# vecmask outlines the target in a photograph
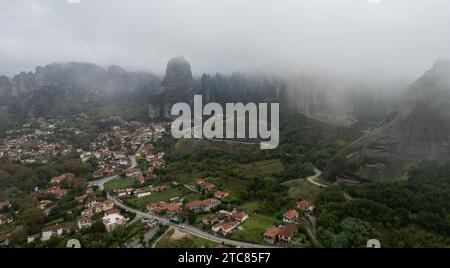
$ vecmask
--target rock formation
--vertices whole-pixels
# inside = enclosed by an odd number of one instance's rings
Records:
[[[182,57],[175,57],[168,61],[165,76],[160,87],[153,95],[150,99],[149,110],[149,115],[151,119],[165,119],[170,118],[170,110],[173,104],[179,102],[186,102],[192,94],[193,92],[192,88],[193,82],[192,74],[190,64]]]
[[[84,105],[88,103],[100,103],[109,102],[118,103],[128,100],[138,93],[136,100],[145,96],[144,103],[146,103],[151,89],[160,83],[157,77],[148,73],[140,72],[128,72],[117,66],[112,66],[106,69],[90,63],[72,62],[37,66],[34,72],[23,72],[11,78],[4,76],[0,76],[0,127],[9,125],[32,117],[47,116],[53,116],[61,114],[74,114],[84,109]],[[140,94],[147,91],[149,94]]]
[[[333,180],[337,179],[368,180],[399,178],[411,164],[424,159],[438,160],[450,160],[450,61],[440,60],[435,63],[433,67],[411,85],[407,91],[403,102],[395,113],[391,113],[382,125],[352,144],[337,155],[328,165],[324,173],[327,179]]]

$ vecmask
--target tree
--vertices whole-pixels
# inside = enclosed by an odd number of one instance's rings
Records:
[[[23,211],[20,215],[20,219],[25,229],[29,234],[38,232],[41,228],[43,225],[45,217],[43,211],[35,207],[29,207]]]

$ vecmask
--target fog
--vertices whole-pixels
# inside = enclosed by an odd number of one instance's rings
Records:
[[[450,58],[450,0],[276,0],[270,1],[256,0],[42,0],[0,0],[0,74],[12,75],[21,71],[33,70],[36,65],[67,61],[85,61],[104,65],[117,64],[132,70],[144,70],[162,74],[169,57],[183,55],[190,61],[194,73],[243,71],[318,68],[337,72],[415,77],[423,73],[437,58]]]

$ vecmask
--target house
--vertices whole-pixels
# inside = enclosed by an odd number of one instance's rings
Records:
[[[199,178],[195,180],[195,184],[200,185],[205,183],[207,181],[203,180],[205,179]]]
[[[57,198],[61,198],[65,196],[67,194],[68,190],[64,189],[62,189],[58,186],[53,186],[55,187],[51,187],[48,189],[48,193],[54,194]]]
[[[115,204],[114,204],[113,200],[107,199],[109,200],[102,201],[104,202],[98,203],[95,207],[95,212],[98,213],[106,211],[111,209],[114,208]]]
[[[269,228],[263,235],[265,243],[274,244],[278,243],[282,245],[287,245],[291,243],[293,237],[297,234],[298,230],[298,226],[294,224],[288,224],[284,226],[276,226]]]
[[[218,191],[214,193],[214,196],[219,199],[222,199],[228,196],[230,194],[227,192],[222,191]]]
[[[302,199],[296,202],[296,207],[306,212],[313,212],[315,208],[314,205],[309,202],[305,200]]]
[[[153,185],[152,187],[151,185],[151,190],[155,192],[160,192],[164,190],[165,188],[166,190],[166,185]]]
[[[137,176],[140,174],[138,170],[135,168],[128,168],[126,171],[126,177],[130,177]]]
[[[134,193],[137,198],[139,198],[151,195],[151,191],[149,190],[142,189],[140,190],[136,190],[135,193]]]
[[[125,218],[121,215],[117,213],[115,213],[103,217],[102,219],[103,223],[104,224],[107,231],[110,232],[117,228],[119,226],[124,224],[125,222]]]
[[[47,241],[48,240],[53,236],[61,236],[63,232],[63,230],[61,226],[57,224],[55,225],[49,226],[42,229],[42,236],[41,240],[43,241]]]
[[[52,204],[52,201],[47,199],[46,200],[42,200],[38,203],[37,208],[41,209],[42,210],[46,209],[48,207]]]
[[[195,184],[199,186],[202,190],[207,191],[211,191],[214,187],[215,189],[215,185],[211,183],[210,183],[205,180],[201,178],[199,178],[195,180]]]
[[[229,219],[231,216],[233,214],[225,210],[220,210],[220,211],[216,213],[216,219],[221,222],[223,222],[225,220]]]
[[[298,226],[294,224],[288,224],[282,228],[278,234],[278,242],[281,244],[285,245],[290,244],[294,235],[297,234],[298,230]]]
[[[0,214],[0,225],[8,224],[12,223],[13,219],[11,215],[9,214]]]
[[[247,218],[248,220],[248,215],[244,212],[232,212],[231,215],[232,216],[234,220],[238,221],[240,223],[244,222]]]
[[[212,227],[212,231],[218,233],[216,232],[220,232],[224,235],[226,235],[232,231],[237,225],[238,224],[233,224],[225,222],[223,223],[219,223],[215,225]]]
[[[8,236],[0,235],[0,247],[7,247],[9,244],[9,238]]]
[[[42,235],[39,233],[37,234],[29,235],[27,239],[27,243],[31,243],[36,239],[40,237]]]
[[[276,227],[275,226],[270,228],[263,234],[264,240],[265,242],[271,244],[275,244],[278,240],[278,235],[281,229],[282,228]]]
[[[7,201],[1,201],[0,204],[0,209],[8,208],[11,207],[11,203],[10,202],[6,200]]]
[[[79,218],[77,224],[79,229],[88,228],[92,226],[92,221],[91,217],[87,216],[83,216]]]
[[[289,210],[283,214],[283,222],[292,223],[298,220],[298,216],[299,216],[298,212],[295,210]]]
[[[50,183],[55,184],[59,184],[65,180],[69,180],[74,178],[75,176],[75,175],[71,173],[67,173],[56,177],[51,178]]]
[[[189,202],[185,205],[186,208],[198,212],[207,212],[221,204],[222,203],[218,200],[214,198],[209,198],[211,199],[201,200],[197,200]]]
[[[169,214],[172,214],[180,212],[182,209],[182,205],[178,203],[170,203],[161,202],[157,203],[151,203],[147,205],[147,208],[148,210],[153,212],[159,214],[163,211],[165,211]]]
[[[136,177],[136,181],[141,185],[143,185],[145,182],[145,177],[141,174],[140,174]]]
[[[113,208],[111,209],[110,209],[104,212],[104,216],[107,216],[112,214],[119,213],[119,210],[117,208]]]
[[[209,191],[210,191],[217,186],[214,185],[214,184],[207,182],[205,183],[200,186],[202,190]]]
[[[95,209],[94,207],[91,207],[87,208],[81,212],[81,216],[91,216],[95,214]]]
[[[116,196],[120,197],[128,195],[131,195],[133,193],[133,189],[131,188],[124,188],[122,189],[115,189],[114,192],[118,195]]]

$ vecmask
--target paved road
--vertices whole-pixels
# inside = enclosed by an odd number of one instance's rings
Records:
[[[88,182],[88,186],[90,187],[94,186],[98,186],[100,190],[103,190],[104,188],[104,184],[109,181],[115,179],[119,177],[120,176],[116,174],[111,176],[102,178],[97,180],[93,180]],[[131,164],[130,168],[131,167],[133,168],[137,166],[136,156],[134,155],[130,155],[132,156],[129,156]]]
[[[323,184],[317,181],[317,179],[321,176],[322,172],[317,168],[314,168],[314,170],[315,174],[307,178],[307,181],[319,187],[323,187],[325,188],[329,186],[324,184]]]
[[[111,176],[103,178],[97,180],[89,181],[88,184],[89,187],[96,186],[98,186],[100,190],[103,190],[104,188],[104,184],[109,181],[119,177],[119,175],[115,175]]]
[[[249,248],[274,248],[273,246],[269,246],[238,241],[233,240],[224,238],[210,234],[192,226],[183,224],[174,224],[169,221],[169,219],[150,213],[146,213],[132,208],[126,205],[119,200],[115,198],[108,194],[108,198],[114,201],[117,206],[128,211],[133,212],[140,216],[144,218],[151,219],[157,219],[161,223],[166,225],[170,225],[176,228],[179,228],[186,232],[203,238],[217,243],[222,243],[238,247]],[[112,176],[89,182],[89,186],[97,185],[102,191],[106,182],[118,177],[118,175],[114,175]],[[136,158],[135,154],[130,156],[131,163],[131,167],[137,167]]]
[[[247,248],[273,248],[273,246],[269,246],[265,245],[250,243],[228,239],[211,234],[189,225],[183,224],[175,224],[171,223],[168,219],[151,213],[146,213],[132,208],[126,205],[120,201],[109,195],[108,198],[113,200],[117,206],[128,211],[133,212],[142,217],[150,219],[157,219],[160,223],[173,226],[175,228],[180,228],[181,230],[190,234],[198,236],[203,238],[220,244],[223,243],[227,245],[230,245],[238,247]]]

